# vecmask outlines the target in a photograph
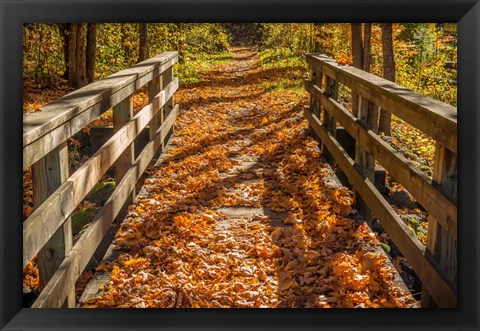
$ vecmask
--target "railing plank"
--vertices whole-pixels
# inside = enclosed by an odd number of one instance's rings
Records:
[[[447,148],[456,153],[457,151],[457,115],[456,108],[418,93],[387,80],[351,66],[341,66],[332,59],[324,55],[314,54],[308,54],[307,61],[310,65],[318,67],[337,81],[350,87],[355,88],[357,92],[383,109],[388,111],[429,135],[435,140],[441,143]]]
[[[34,303],[31,308],[46,308],[59,307],[67,294],[66,290],[73,284],[87,265],[109,228],[115,218],[121,210],[125,202],[135,187],[136,183],[149,164],[158,149],[162,146],[167,134],[173,126],[178,113],[178,106],[177,104],[162,124],[156,133],[154,139],[147,144],[137,159],[129,169],[112,194],[70,252],[45,289]]]
[[[23,224],[23,238],[36,238],[33,240],[24,240],[23,245],[23,259],[24,267],[37,253],[54,233],[62,224],[108,169],[120,155],[126,147],[132,143],[135,138],[165,103],[171,97],[178,87],[178,79],[176,78],[153,99],[151,103],[146,106],[120,130],[114,135],[61,186],[43,203],[50,206],[62,204],[62,217],[53,219],[47,218],[51,213],[48,207],[43,207],[43,204],[36,210],[32,214]],[[42,229],[38,232],[31,232],[40,229]],[[73,191],[69,186],[73,186]],[[64,200],[69,203],[63,203]],[[69,196],[73,193],[73,197]]]
[[[351,114],[339,103],[325,95],[322,90],[308,81],[305,81],[305,88],[311,93],[316,95],[321,101],[323,107],[329,111],[354,139],[358,141],[367,151],[373,155],[378,162],[390,172],[393,177],[397,179],[432,216],[446,229],[456,238],[457,232],[457,206],[433,186],[431,180],[420,170],[410,165],[406,159],[397,151],[377,135],[370,130],[368,130]]]
[[[111,95],[135,81],[157,69],[156,75],[160,74],[175,63],[176,63],[178,56],[177,52],[167,52],[146,60],[132,67],[116,73],[106,78],[88,85],[60,98],[53,102],[40,108],[41,111],[26,114],[24,119],[23,136],[23,146],[27,145],[45,134],[55,128],[104,99],[106,95]],[[157,71],[161,66],[163,70]]]
[[[363,178],[354,162],[348,155],[343,148],[336,140],[321,124],[318,118],[312,116],[309,110],[304,111],[305,116],[313,128],[329,150],[342,170],[348,177],[350,182],[358,191],[370,209],[375,213],[390,236],[422,281],[423,285],[427,288],[436,302],[442,307],[456,307],[457,302],[456,297],[456,288],[452,289],[453,285],[447,283],[444,278],[440,275],[441,272],[435,262],[427,259],[424,254],[425,248],[408,228],[369,179]]]

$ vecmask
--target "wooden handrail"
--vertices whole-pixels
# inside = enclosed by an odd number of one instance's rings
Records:
[[[113,222],[120,215],[122,208],[133,196],[136,183],[158,151],[162,150],[178,114],[178,106],[173,105],[173,96],[178,87],[178,79],[173,76],[173,64],[178,61],[178,52],[166,52],[71,93],[41,108],[41,112],[25,114],[23,143],[24,169],[32,167],[33,186],[35,206],[34,212],[23,222],[23,268],[38,254],[41,284],[41,294],[31,307],[60,307],[65,304],[72,308],[75,304],[74,290],[76,281],[88,263]],[[69,177],[66,161],[66,140],[104,112],[113,107],[114,117],[114,134],[104,145]],[[115,166],[117,187],[107,202],[74,245],[71,231],[70,216],[85,197],[111,166]],[[133,117],[132,96],[135,91],[148,83],[149,102]],[[150,141],[134,161],[133,143],[143,129],[150,125]]]
[[[141,87],[163,73],[179,60],[177,52],[166,52],[137,64],[131,68],[120,71],[106,78],[88,85],[68,94],[45,106],[41,107],[39,112],[32,112],[25,115],[23,121],[23,170],[25,170],[56,147],[82,129],[94,119],[133,93]]]
[[[423,282],[422,302],[423,306],[456,307],[456,255],[457,221],[456,186],[457,117],[456,108],[420,94],[401,86],[356,68],[337,64],[333,59],[321,54],[308,54],[307,58],[312,74],[311,80],[305,80],[305,87],[311,97],[311,110],[305,110],[305,114],[310,126],[310,131],[318,137],[327,156],[331,155],[348,178],[355,195],[355,205],[367,221],[374,214]],[[437,143],[433,179],[428,178],[424,173],[415,167],[377,134],[379,108],[384,109],[432,137]],[[429,229],[426,246],[421,244],[374,185],[375,163],[377,162],[385,168],[395,180],[405,187],[428,213]],[[350,157],[336,137],[337,123],[356,141],[355,158]],[[358,98],[351,113],[336,99],[338,92],[338,84],[346,85],[352,90],[352,98]],[[326,77],[325,86],[322,77]]]
[[[307,61],[312,68],[316,68],[334,80],[356,90],[361,95],[383,109],[389,112],[432,137],[432,138],[448,148],[453,152],[457,153],[457,112],[455,107],[449,105],[415,92],[407,88],[354,67],[350,66],[341,66],[334,60],[322,54],[307,54]]]

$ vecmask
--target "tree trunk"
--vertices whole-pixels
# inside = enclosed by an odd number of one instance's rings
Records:
[[[354,67],[362,69],[363,67],[363,51],[362,30],[361,32],[362,24],[360,23],[351,23],[352,41],[352,59],[353,65]]]
[[[382,33],[382,41],[383,63],[383,75],[385,79],[395,82],[395,66],[393,48],[392,23],[381,23]],[[386,111],[382,109],[380,115],[379,127],[379,131],[384,132],[385,135],[390,135],[391,118],[391,114]]]
[[[87,24],[86,53],[86,74],[88,83],[92,83],[95,79],[95,74],[96,52],[96,35],[97,33],[96,24],[91,24]]]
[[[184,63],[185,61],[183,54],[183,43],[182,36],[184,32],[183,31],[183,27],[184,29],[183,23],[177,23],[178,34],[177,45],[177,51],[179,55],[179,63]]]
[[[365,23],[364,28],[364,33],[363,54],[363,70],[369,72],[370,72],[371,60],[371,23]]]
[[[62,40],[62,44],[64,53],[65,68],[65,72],[61,77],[68,80],[69,74],[69,45],[68,38],[69,32],[68,34],[70,24],[58,24],[58,27],[60,35]]]
[[[69,25],[68,45],[68,78],[70,86],[75,88],[79,88],[87,84],[85,61],[85,42],[83,24],[74,23]]]
[[[352,63],[354,67],[361,69],[363,68],[363,53],[362,28],[362,23],[351,23],[351,27],[352,51]],[[352,89],[352,112],[356,117],[358,108],[359,98],[355,91]]]
[[[138,62],[144,61],[145,60],[149,58],[149,54],[148,35],[148,23],[139,23],[139,58]]]

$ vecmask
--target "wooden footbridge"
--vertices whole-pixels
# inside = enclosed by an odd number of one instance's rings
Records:
[[[174,94],[178,87],[178,79],[173,76],[173,67],[178,58],[177,52],[166,52],[71,93],[42,108],[40,112],[24,115],[23,153],[23,169],[32,168],[35,210],[23,223],[23,268],[36,256],[41,276],[41,292],[32,307],[76,307],[75,283],[100,246],[108,246],[116,229],[126,214],[126,207],[134,202],[136,184],[148,168],[166,149],[171,137],[180,105],[174,105]],[[374,218],[378,220],[421,280],[423,287],[421,303],[423,307],[457,307],[457,276],[456,249],[457,229],[456,182],[457,124],[455,108],[413,92],[403,87],[352,67],[339,65],[333,60],[323,55],[311,54],[307,56],[312,76],[304,83],[312,101],[303,114],[309,123],[311,134],[319,139],[323,155],[332,160],[346,176],[354,193],[354,206],[368,223]],[[379,109],[389,112],[432,137],[436,142],[435,164],[432,180],[410,163],[377,134]],[[428,213],[429,227],[426,248],[415,236],[385,199],[377,178],[382,168],[411,194]],[[67,140],[105,112],[113,107],[113,136],[77,170],[69,175]],[[91,190],[111,167],[115,168],[116,187],[110,197],[75,243],[72,236],[71,215]],[[132,95],[143,86],[148,86],[148,104],[133,115]],[[348,86],[353,96],[355,112],[348,111],[337,99],[340,86]],[[135,142],[144,130],[148,130],[149,141],[139,150],[134,150]],[[238,208],[233,218],[242,216],[242,209]]]

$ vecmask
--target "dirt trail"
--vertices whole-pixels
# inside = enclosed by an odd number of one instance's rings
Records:
[[[171,146],[159,164],[151,170],[151,175],[117,235],[115,245],[124,252],[114,262],[103,262],[100,268],[111,272],[109,280],[98,296],[83,303],[82,307],[408,307],[413,305],[409,296],[392,283],[393,272],[385,263],[384,256],[373,251],[379,242],[366,226],[357,224],[347,217],[353,214],[351,192],[331,181],[331,170],[321,159],[316,142],[307,135],[307,124],[302,115],[303,107],[309,102],[305,94],[292,90],[279,89],[269,93],[267,83],[282,78],[282,70],[262,69],[256,54],[247,49],[233,48],[233,60],[223,63],[203,75],[199,83],[185,85],[175,96],[181,110]]]

